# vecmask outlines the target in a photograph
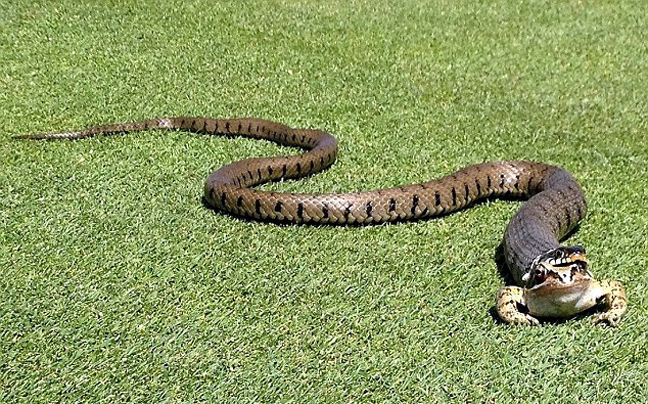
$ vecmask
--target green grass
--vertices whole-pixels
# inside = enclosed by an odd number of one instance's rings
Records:
[[[518,402],[589,403],[640,402],[648,395],[647,222],[648,4],[643,0],[490,2],[293,0],[249,1],[0,1],[0,310],[0,402],[71,402]],[[494,201],[438,220],[366,228],[287,226],[242,221],[206,208],[201,202],[203,181],[211,170],[239,158],[295,152],[265,142],[157,132],[71,142],[27,142],[10,140],[15,134],[76,129],[94,124],[172,115],[257,116],[296,126],[323,128],[338,136],[342,147],[339,162],[324,174],[265,187],[312,192],[377,188],[431,179],[470,163],[519,157],[566,166],[584,184],[591,212],[570,241],[586,246],[596,275],[624,282],[630,298],[630,310],[618,330],[590,324],[588,316],[534,328],[503,326],[492,317],[495,291],[504,283],[493,259],[505,227],[519,204]]]

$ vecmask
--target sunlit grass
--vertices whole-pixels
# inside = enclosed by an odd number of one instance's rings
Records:
[[[648,255],[646,195],[647,161],[646,3],[640,1],[495,3],[411,1],[280,1],[258,2],[10,2],[0,17],[0,402],[78,402],[640,402],[646,395],[646,300]],[[495,291],[503,284],[494,257],[505,227],[519,204],[495,201],[437,220],[373,227],[284,226],[243,221],[208,209],[202,202],[202,182],[213,168],[244,157],[296,152],[264,142],[159,132],[68,142],[30,142],[9,140],[15,134],[78,129],[89,125],[167,115],[257,116],[301,127],[318,127],[336,134],[342,146],[339,162],[325,173],[303,180],[270,185],[274,189],[313,192],[378,188],[431,179],[478,161],[524,158],[558,164],[573,172],[586,191],[591,211],[572,240],[588,249],[593,271],[601,278],[619,279],[626,285],[632,306],[618,330],[590,324],[588,316],[534,328],[503,326],[492,315]]]

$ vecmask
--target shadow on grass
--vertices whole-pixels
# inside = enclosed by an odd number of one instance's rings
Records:
[[[356,227],[378,226],[389,225],[403,225],[409,222],[415,222],[423,220],[433,220],[437,218],[451,215],[471,208],[477,205],[488,203],[494,199],[518,202],[523,201],[527,198],[519,197],[512,197],[508,196],[493,198],[488,198],[477,202],[457,211],[445,213],[430,217],[409,219],[405,220],[396,220],[392,222],[371,223],[367,224],[355,223],[320,223],[316,222],[296,223],[289,220],[258,219],[252,218],[232,212],[221,210],[210,204],[204,195],[201,199],[202,205],[216,214],[228,216],[244,222],[259,222],[282,227],[295,226],[313,226],[317,227],[322,226],[341,227],[345,226]],[[495,262],[500,276],[504,280],[504,284],[508,286],[515,286],[517,285],[506,263],[504,256],[504,249],[501,242],[495,249],[493,256]],[[598,310],[594,307],[576,315],[566,318],[539,318],[540,324],[551,324],[558,325],[581,319],[590,316]],[[489,308],[489,313],[496,324],[507,325],[498,315],[495,304]],[[577,226],[562,238],[567,239],[578,230],[579,226]]]

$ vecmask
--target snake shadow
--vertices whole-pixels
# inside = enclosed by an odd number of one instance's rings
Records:
[[[286,220],[260,219],[256,219],[230,212],[220,210],[208,202],[207,198],[203,195],[201,198],[202,205],[207,209],[217,214],[231,217],[244,222],[264,223],[282,227],[296,226],[347,227],[363,227],[393,225],[401,225],[414,222],[431,220],[459,213],[470,208],[497,200],[508,202],[522,202],[527,199],[522,197],[504,195],[496,198],[485,198],[457,211],[441,214],[437,216],[424,218],[416,218],[404,220],[396,220],[392,222],[384,223],[370,223],[366,224],[350,223],[296,223]],[[503,279],[506,286],[515,286],[517,285],[508,266],[504,257],[504,248],[502,242],[495,248],[493,259],[496,264],[500,277]],[[575,319],[579,319],[590,315],[597,310],[593,308],[568,318],[539,318],[540,323],[557,324],[563,324]],[[489,308],[489,313],[493,320],[496,324],[507,325],[498,315],[495,304]],[[578,225],[565,235],[562,240],[568,239],[573,234],[578,231]]]

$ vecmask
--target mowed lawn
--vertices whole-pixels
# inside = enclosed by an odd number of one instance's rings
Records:
[[[591,403],[642,402],[647,396],[648,179],[648,3],[642,0],[485,2],[413,0],[125,1],[0,1],[0,402],[50,403],[193,402],[235,403],[504,402]],[[589,202],[589,214],[568,242],[585,246],[597,277],[623,281],[630,300],[629,312],[618,329],[591,324],[589,315],[532,328],[504,325],[493,314],[495,292],[505,282],[495,259],[505,226],[521,203],[493,201],[439,219],[366,227],[289,226],[247,221],[212,210],[202,200],[204,178],[215,168],[241,158],[299,152],[267,142],[158,131],[77,141],[35,142],[11,140],[16,134],[72,130],[96,124],[178,115],[269,118],[296,127],[322,128],[336,135],[342,145],[338,162],[327,172],[302,180],[266,185],[262,188],[295,192],[357,191],[427,181],[471,163],[508,159],[527,159],[565,166],[582,184]]]

